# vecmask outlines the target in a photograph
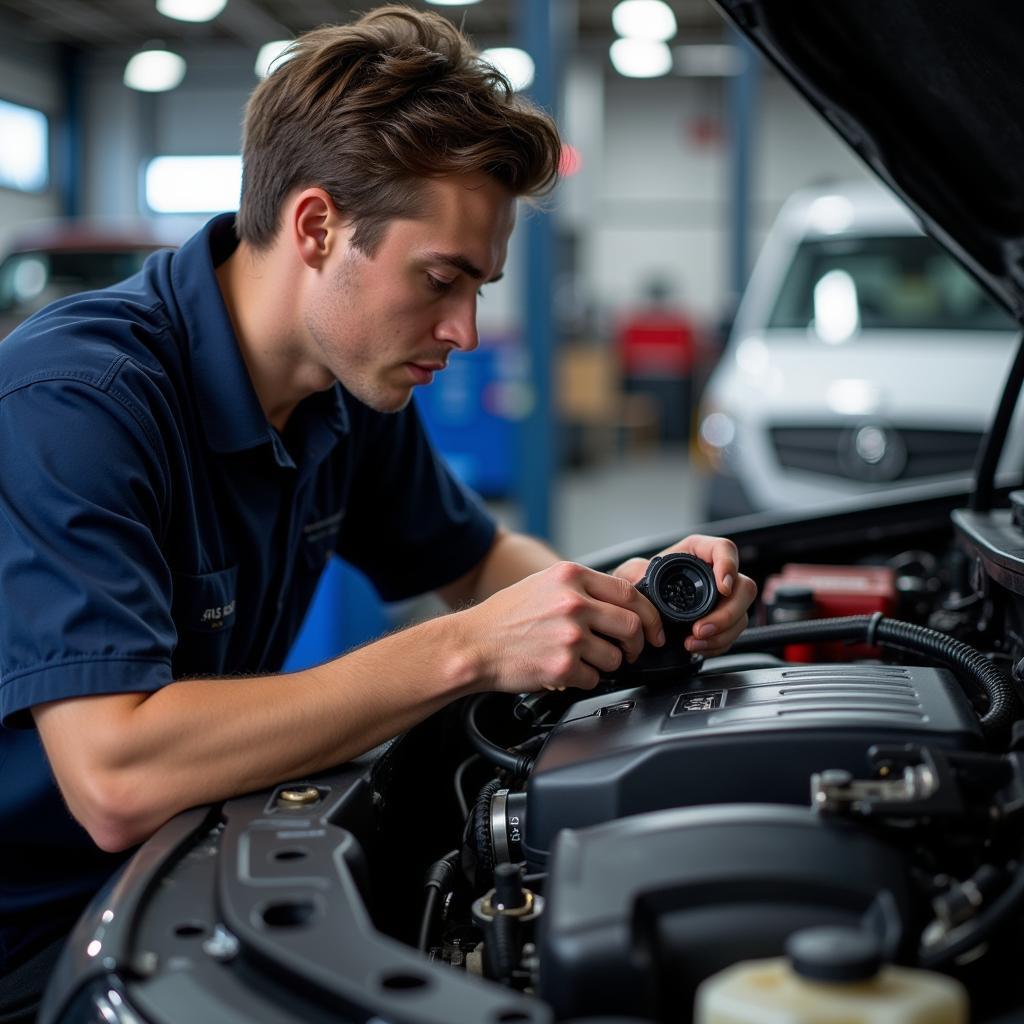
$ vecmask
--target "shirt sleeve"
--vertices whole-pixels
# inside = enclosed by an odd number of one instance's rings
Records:
[[[359,455],[337,553],[368,575],[383,599],[393,601],[421,594],[453,582],[479,563],[493,544],[497,526],[476,495],[458,480],[430,442],[413,403],[397,414],[369,413],[357,424]]]
[[[48,379],[18,388],[0,398],[0,588],[5,604],[0,619],[0,725],[18,727],[32,724],[27,710],[38,703],[76,696],[154,690],[171,681],[176,632],[171,615],[172,577],[159,545],[159,525],[164,504],[159,437],[128,390],[108,380],[102,387],[74,379]]]

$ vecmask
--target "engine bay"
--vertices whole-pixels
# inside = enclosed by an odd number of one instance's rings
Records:
[[[1024,567],[1024,494],[991,511],[949,512],[935,499],[783,532],[768,527],[736,535],[744,566],[762,585],[758,619],[725,657],[666,664],[604,680],[596,691],[477,696],[451,707],[352,765],[175,819],[150,841],[79,926],[78,950],[100,942],[108,957],[69,958],[41,1020],[68,1020],[99,984],[158,1020],[177,1020],[191,997],[224,1012],[217,1020],[564,1021],[609,1017],[634,1021],[690,1021],[701,983],[737,962],[782,956],[793,937],[828,926],[867,938],[879,962],[953,976],[970,992],[973,1020],[999,1021],[1017,1005],[996,983],[1015,953],[1024,888],[1024,791],[1020,691]],[[864,551],[871,536],[870,558],[840,560],[850,550]]]

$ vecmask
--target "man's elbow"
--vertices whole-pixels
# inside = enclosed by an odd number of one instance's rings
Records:
[[[94,777],[76,786],[74,795],[68,794],[68,804],[75,818],[101,850],[111,853],[121,852],[140,844],[156,830],[154,811],[139,800],[138,785],[116,774],[96,773]]]

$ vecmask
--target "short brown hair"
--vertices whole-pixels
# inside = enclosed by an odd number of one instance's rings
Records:
[[[238,237],[258,248],[267,248],[277,233],[282,205],[293,189],[321,186],[357,226],[352,242],[371,256],[389,220],[419,214],[421,181],[439,176],[483,172],[501,182],[514,196],[536,196],[550,190],[557,179],[561,140],[550,116],[515,94],[506,77],[479,58],[468,39],[441,15],[390,4],[372,11],[350,25],[321,27],[295,39],[288,56],[254,91],[247,105],[244,124],[242,197],[237,222]]]

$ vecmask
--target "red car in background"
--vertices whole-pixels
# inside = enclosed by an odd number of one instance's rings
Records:
[[[51,302],[70,294],[106,286],[136,273],[150,253],[177,243],[148,224],[111,224],[65,221],[33,226],[17,233],[10,241],[0,264],[0,340],[25,319]]]

